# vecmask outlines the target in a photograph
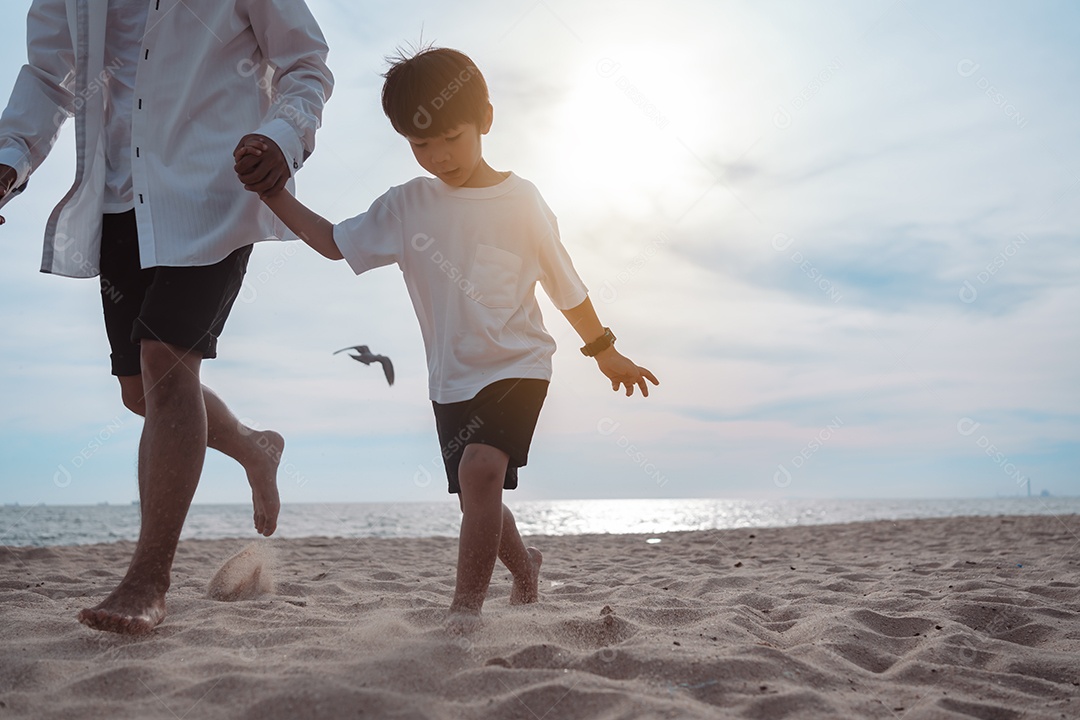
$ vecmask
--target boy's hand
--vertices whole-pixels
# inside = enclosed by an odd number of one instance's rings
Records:
[[[647,369],[636,365],[628,358],[622,355],[613,347],[610,347],[597,354],[595,358],[602,373],[611,380],[613,392],[619,390],[620,384],[624,386],[628,397],[633,395],[634,385],[638,387],[644,397],[648,397],[649,392],[646,380],[651,381],[653,385],[659,385],[657,378]]]
[[[286,159],[276,143],[263,135],[250,134],[243,137],[234,150],[235,170],[245,189],[257,193],[261,197],[267,197],[281,191],[291,176]]]
[[[17,171],[13,168],[9,166],[0,164],[0,200],[2,200],[12,189],[17,181]],[[4,224],[5,220],[3,216],[0,216],[0,225]]]

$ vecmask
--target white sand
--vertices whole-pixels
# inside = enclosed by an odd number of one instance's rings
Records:
[[[255,541],[227,560],[211,579],[207,587],[207,595],[213,599],[223,601],[252,600],[273,593],[273,543]]]
[[[951,519],[668,534],[656,545],[631,535],[532,538],[545,554],[539,605],[508,607],[509,576],[497,568],[483,630],[464,640],[446,636],[440,625],[453,588],[456,541],[448,539],[392,540],[266,540],[275,552],[273,592],[250,600],[219,602],[206,595],[211,576],[247,541],[186,541],[180,545],[165,622],[147,638],[133,639],[92,631],[74,620],[79,609],[98,602],[120,577],[131,555],[132,544],[0,550],[0,718],[522,718],[905,718],[1023,719],[1080,718],[1080,516]]]

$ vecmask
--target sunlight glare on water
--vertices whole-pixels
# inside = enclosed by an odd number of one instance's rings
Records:
[[[666,532],[753,527],[780,527],[893,519],[1001,515],[1060,515],[1080,513],[1080,498],[1033,498],[903,500],[803,500],[665,499],[526,501],[510,503],[523,535],[554,535],[622,533],[654,536]],[[276,538],[323,537],[454,537],[459,533],[460,513],[455,502],[438,503],[288,504],[283,507]],[[137,505],[63,506],[0,506],[0,545],[37,546],[135,541],[140,527]],[[254,538],[250,505],[193,505],[181,539]]]

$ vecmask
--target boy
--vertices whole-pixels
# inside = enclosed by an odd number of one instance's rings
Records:
[[[513,574],[511,605],[536,602],[542,553],[523,545],[511,512],[502,502],[502,490],[517,487],[517,468],[525,465],[533,432],[547,390],[555,344],[544,328],[533,290],[537,280],[586,343],[582,351],[596,360],[616,391],[622,385],[630,397],[635,385],[648,396],[647,380],[659,384],[653,374],[615,351],[613,333],[601,324],[559,238],[556,220],[534,186],[511,173],[494,171],[482,158],[481,137],[490,130],[493,112],[484,78],[466,55],[450,49],[426,49],[409,58],[399,57],[386,74],[381,103],[394,128],[409,141],[416,161],[435,178],[421,177],[387,191],[367,212],[335,226],[305,207],[287,192],[263,193],[262,200],[306,243],[329,259],[346,259],[356,274],[396,262],[401,268],[421,326],[429,368],[429,388],[451,493],[458,494],[462,513],[456,587],[450,610],[450,628],[461,631],[477,624],[497,557]],[[237,163],[266,149],[256,140],[236,150]]]

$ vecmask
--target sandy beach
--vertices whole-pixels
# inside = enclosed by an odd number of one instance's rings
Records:
[[[4,548],[0,554],[0,718],[570,718],[981,718],[1080,718],[1080,516],[937,519],[773,529],[748,529],[664,534],[542,537],[529,539],[545,553],[539,604],[509,607],[509,575],[497,567],[482,629],[465,639],[448,636],[441,624],[453,587],[457,542],[452,539],[268,539],[257,548],[268,557],[259,597],[226,602],[208,597],[210,580],[227,559],[249,545],[247,540],[184,541],[178,551],[166,620],[152,635],[138,640],[91,631],[74,620],[80,608],[98,602],[123,574],[132,544],[45,548]]]

